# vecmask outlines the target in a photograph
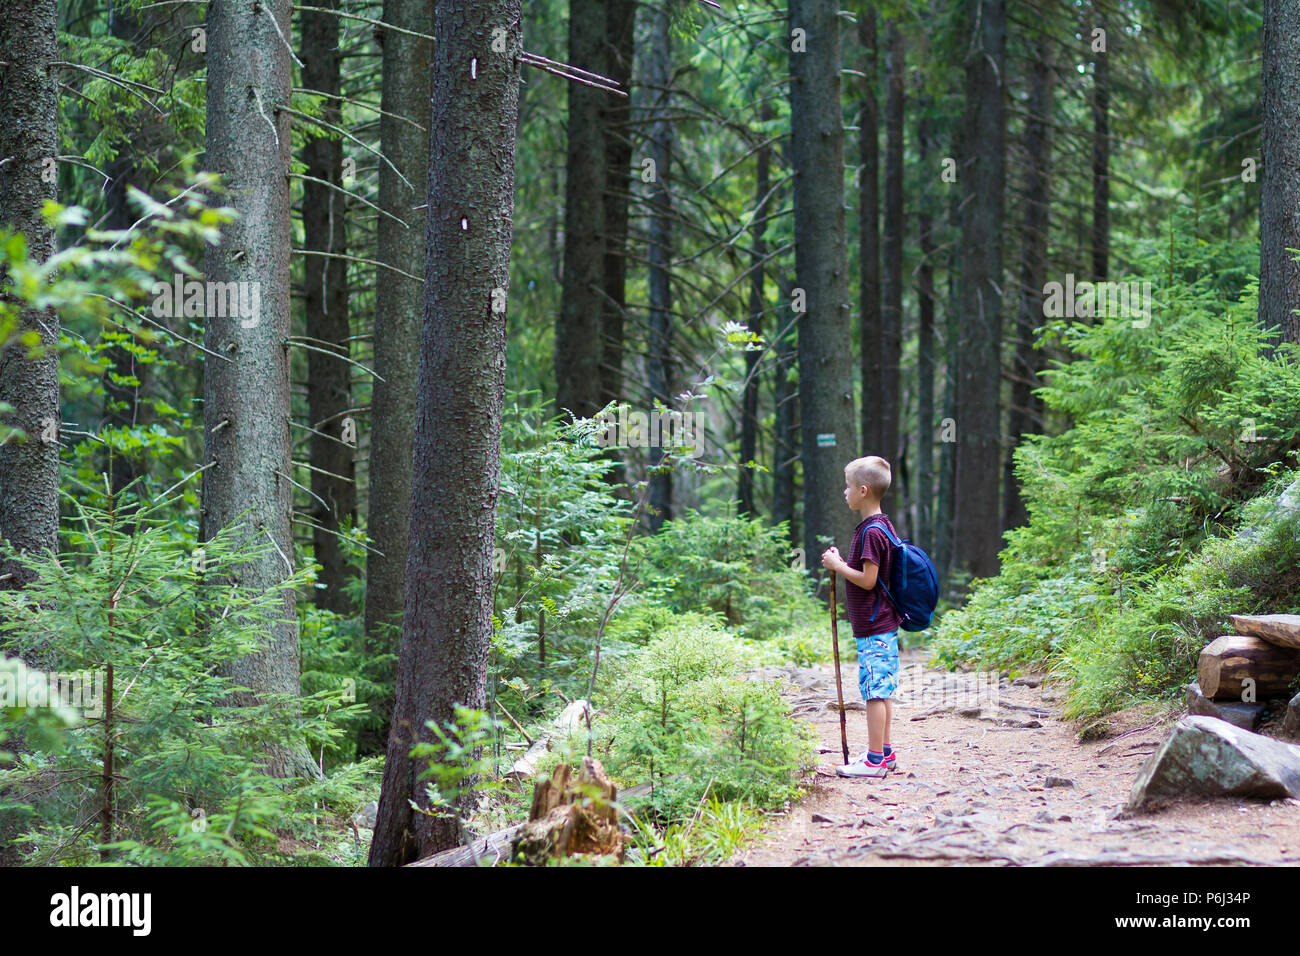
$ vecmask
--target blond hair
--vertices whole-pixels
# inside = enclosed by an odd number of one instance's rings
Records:
[[[879,502],[889,488],[892,480],[892,470],[888,461],[878,456],[869,456],[852,460],[845,468],[846,477],[856,486],[866,485],[874,499]]]

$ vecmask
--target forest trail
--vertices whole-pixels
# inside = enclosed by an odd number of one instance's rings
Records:
[[[783,677],[797,716],[816,724],[822,749],[812,791],[730,861],[733,866],[868,865],[1263,865],[1300,862],[1300,801],[1221,800],[1173,805],[1157,813],[1127,818],[1119,816],[1144,759],[1166,740],[1173,722],[1133,713],[1118,716],[1115,736],[1080,744],[1072,727],[1058,718],[1057,692],[1030,676],[976,689],[974,675],[924,668],[925,650],[913,647],[901,652],[901,687],[895,699],[891,744],[899,749],[898,767],[882,780],[837,778],[841,749],[833,666],[764,668],[760,677]],[[851,758],[867,745],[866,715],[857,687],[852,640],[841,660]]]

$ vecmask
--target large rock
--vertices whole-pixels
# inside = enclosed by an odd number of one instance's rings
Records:
[[[1300,738],[1300,694],[1297,694],[1289,703],[1284,720],[1284,730],[1293,737]]]
[[[1174,798],[1202,796],[1224,796],[1265,798],[1300,797],[1300,746],[1277,741],[1242,729],[1217,718],[1202,716],[1190,716],[1179,721],[1167,742],[1143,764],[1124,809],[1126,813],[1136,813]]]
[[[1214,717],[1226,721],[1247,731],[1253,730],[1265,705],[1261,703],[1246,703],[1210,700],[1203,695],[1198,682],[1192,682],[1187,689],[1187,704],[1189,715]]]

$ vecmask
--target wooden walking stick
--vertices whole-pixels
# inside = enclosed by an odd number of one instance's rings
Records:
[[[830,597],[831,625],[833,644],[836,685],[839,708],[840,733],[845,766],[849,763],[849,750],[847,741],[846,718],[842,690],[837,628],[836,589],[836,573],[832,570],[830,574]]]

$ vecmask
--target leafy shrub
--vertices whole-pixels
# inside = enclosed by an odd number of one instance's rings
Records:
[[[681,518],[665,523],[657,535],[638,539],[634,545],[642,562],[641,578],[646,593],[673,612],[711,612],[722,615],[723,620],[745,637],[764,639],[773,637],[807,619],[824,615],[823,605],[812,594],[809,578],[800,566],[793,566],[786,525],[770,525],[760,519],[740,517],[713,518],[692,512]]]
[[[612,669],[603,693],[612,702],[612,712],[594,733],[598,741],[609,740],[606,767],[627,786],[649,781],[655,786],[649,802],[651,814],[662,821],[678,820],[691,813],[707,791],[724,800],[744,800],[760,807],[775,807],[796,794],[799,780],[815,760],[811,728],[793,719],[774,682],[748,680],[739,675],[755,658],[742,642],[719,627],[692,619],[671,627],[650,642],[640,654]]]

